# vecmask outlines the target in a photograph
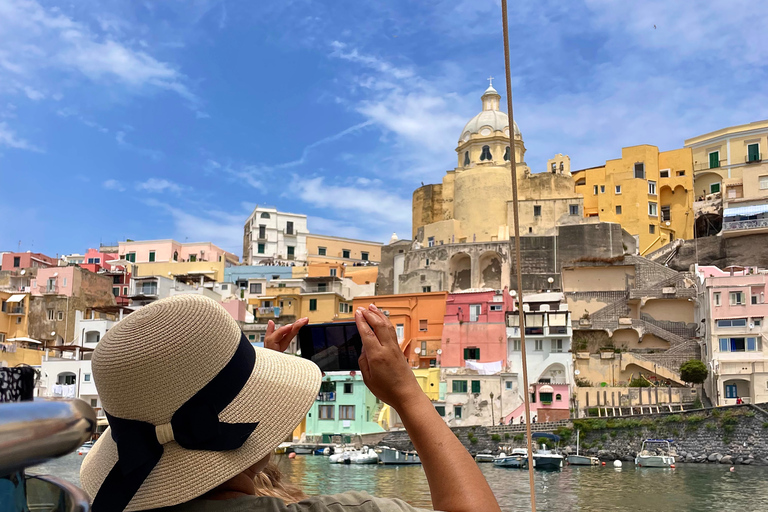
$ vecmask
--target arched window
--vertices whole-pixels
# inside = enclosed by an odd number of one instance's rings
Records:
[[[173,259],[174,261],[178,261],[178,252],[176,251],[174,251],[173,255]]]
[[[509,161],[510,159],[510,148],[511,147],[507,146],[503,157],[504,161]]]
[[[488,161],[492,160],[492,155],[490,151],[490,147],[487,145],[482,147],[482,152],[480,158],[481,161],[490,160]]]
[[[464,164],[463,164],[465,167],[469,165],[470,165],[470,160],[469,151],[465,151],[464,160]]]
[[[555,399],[557,401],[561,401],[562,399],[562,398],[561,394],[556,394]]]
[[[576,181],[575,184],[577,186],[585,185],[586,184],[586,180],[585,178],[581,178]]]
[[[266,212],[262,212],[264,213],[261,213],[260,218],[266,219],[270,219],[270,214]]]

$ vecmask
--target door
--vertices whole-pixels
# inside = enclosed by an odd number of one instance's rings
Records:
[[[730,385],[725,385],[725,390],[726,398],[730,399],[734,399],[737,398],[737,385],[735,384],[728,384]]]
[[[709,167],[712,168],[718,168],[720,167],[719,158],[719,153],[720,152],[717,151],[709,153]]]

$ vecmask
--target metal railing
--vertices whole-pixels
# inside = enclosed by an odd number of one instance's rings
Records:
[[[731,221],[723,222],[723,231],[738,230],[768,228],[768,219],[756,219],[752,220]]]
[[[727,160],[719,160],[716,166],[711,166],[711,163],[708,161],[700,163],[694,163],[694,171],[698,171],[712,169],[717,169],[727,165]]]
[[[58,292],[58,285],[53,285],[49,284],[45,286],[44,285],[42,292],[44,294],[57,294]]]
[[[753,154],[745,156],[745,163],[756,163],[761,161],[762,159],[762,153],[757,153],[759,154]]]
[[[0,475],[14,472],[72,452],[84,442],[90,439],[96,428],[97,423],[95,412],[85,401],[75,399],[66,401],[60,400],[54,401],[38,400],[27,402],[0,404]]]
[[[6,313],[9,315],[23,315],[25,314],[25,310],[23,306],[15,306],[17,307],[12,307],[7,309]]]

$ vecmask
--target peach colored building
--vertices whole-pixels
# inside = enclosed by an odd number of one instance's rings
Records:
[[[359,297],[353,299],[353,311],[358,307],[367,307],[372,303],[385,312],[395,327],[401,348],[409,361],[412,367],[425,368],[438,365],[440,356],[437,352],[441,347],[442,335],[446,304],[447,292],[432,292],[424,293]]]
[[[487,290],[471,291],[452,293],[447,297],[441,345],[441,367],[464,367],[466,359],[482,363],[501,361],[503,367],[507,358],[507,340],[505,320],[506,312],[513,310],[513,299],[506,289],[501,291]]]
[[[702,325],[702,357],[708,365],[710,373],[705,384],[707,395],[715,405],[734,405],[739,398],[748,403],[762,403],[768,401],[768,328],[768,305],[765,301],[768,285],[768,270],[751,267],[730,267],[723,270],[713,266],[701,266],[696,269],[701,285],[697,313]]]
[[[71,297],[75,288],[74,277],[76,267],[71,266],[67,267],[58,267],[42,268],[38,270],[37,277],[31,283],[32,296],[51,295],[57,295]]]
[[[192,262],[199,261],[224,262],[236,265],[240,260],[237,256],[222,249],[210,242],[182,243],[169,239],[165,240],[129,241],[119,242],[119,256],[133,263],[172,262]]]
[[[29,252],[10,252],[2,255],[2,261],[0,266],[0,270],[15,270],[38,267],[43,268],[57,266],[57,260],[41,253],[33,253]]]

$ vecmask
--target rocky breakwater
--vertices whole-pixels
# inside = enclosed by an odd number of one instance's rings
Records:
[[[639,450],[644,439],[669,439],[677,462],[694,463],[748,464],[768,465],[768,413],[763,406],[742,405],[639,417],[573,420],[574,428],[580,430],[581,453],[596,456],[603,460],[618,460],[632,461]],[[575,435],[564,450],[568,453],[575,452]]]

